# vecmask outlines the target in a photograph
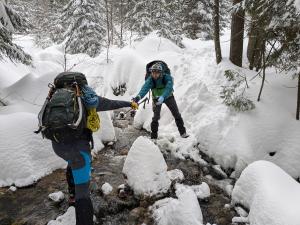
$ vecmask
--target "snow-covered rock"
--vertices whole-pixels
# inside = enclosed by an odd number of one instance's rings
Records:
[[[256,161],[248,166],[242,173],[240,177],[236,183],[232,193],[232,204],[240,204],[249,209],[250,210],[248,218],[251,225],[260,225],[264,224],[277,225],[296,225],[300,224],[300,216],[299,212],[300,206],[300,184],[296,182],[293,178],[273,163],[266,161]]]
[[[57,217],[56,220],[53,220],[49,221],[47,225],[74,225],[76,224],[75,209],[74,207],[69,207],[66,213],[61,216]]]
[[[113,188],[110,184],[106,182],[107,183],[104,183],[101,188],[101,189],[103,193],[103,194],[107,195],[111,193],[113,189]]]
[[[63,192],[61,191],[57,191],[59,192],[55,192],[48,195],[49,199],[50,199],[55,202],[62,202],[60,201],[64,200],[65,196]]]
[[[179,181],[177,182],[182,181],[184,180],[184,175],[182,171],[178,169],[175,169],[167,172],[169,177],[171,181]]]
[[[10,186],[9,189],[10,191],[14,192],[18,189],[14,186]]]
[[[151,196],[154,195],[167,192],[171,184],[171,181],[168,175],[167,170],[167,166],[162,154],[156,145],[146,137],[139,137],[133,144],[129,151],[123,167],[123,173],[127,176],[128,184],[133,189],[135,194],[139,195],[142,194]]]
[[[158,225],[202,225],[203,221],[202,213],[198,202],[197,197],[193,190],[187,186],[179,184],[176,184],[176,195],[179,199],[170,198],[166,198],[158,201],[152,206],[150,208],[153,212],[153,217]]]
[[[197,198],[202,199],[208,198],[210,195],[210,189],[207,183],[203,182],[201,183],[203,184],[198,185],[194,185],[190,186],[195,193],[197,197]]]

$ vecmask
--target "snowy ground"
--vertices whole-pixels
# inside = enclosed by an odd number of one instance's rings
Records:
[[[221,85],[225,85],[224,70],[229,68],[244,73],[249,81],[256,73],[247,69],[237,68],[228,61],[229,43],[229,34],[224,35],[221,39],[222,51],[224,59],[220,66],[215,64],[214,46],[212,41],[190,40],[184,39],[185,49],[181,49],[166,39],[159,38],[152,34],[140,42],[136,42],[122,49],[112,48],[110,55],[112,63],[106,64],[105,53],[93,59],[84,54],[72,55],[67,55],[68,68],[85,73],[88,77],[90,83],[97,91],[101,95],[109,98],[129,100],[137,94],[144,80],[145,64],[151,60],[158,59],[166,61],[170,68],[175,81],[174,94],[183,117],[187,130],[192,136],[185,141],[180,138],[171,114],[165,106],[162,107],[158,144],[168,144],[172,152],[179,157],[188,156],[202,163],[193,145],[197,145],[224,168],[234,168],[235,172],[232,176],[238,177],[245,167],[255,161],[263,159],[274,163],[295,179],[300,177],[300,154],[298,150],[300,133],[299,122],[295,120],[296,90],[296,81],[291,79],[291,75],[277,74],[271,69],[267,71],[267,82],[263,91],[261,103],[256,102],[260,81],[259,77],[249,83],[247,94],[256,104],[256,108],[249,112],[237,113],[225,106],[219,96]],[[43,140],[32,132],[37,126],[36,115],[48,91],[47,85],[63,68],[63,55],[61,46],[53,46],[44,50],[36,48],[32,43],[32,37],[17,37],[17,42],[23,46],[33,56],[34,68],[8,62],[0,62],[0,100],[9,106],[0,106],[0,186],[16,185],[21,186],[27,185],[56,169],[65,166],[65,163],[53,154],[49,141]],[[103,123],[101,132],[96,135],[96,150],[100,150],[103,146],[102,141],[115,140],[109,113],[104,113],[101,117]],[[135,126],[149,130],[152,114],[150,104],[138,110],[135,120]],[[111,87],[116,87],[125,82],[128,89],[124,96],[117,97],[112,94]],[[293,185],[299,189],[299,184]]]
[[[300,203],[300,185],[285,172],[280,168],[274,164],[267,161],[256,161],[248,166],[242,173],[233,190],[232,197],[232,204],[241,204],[250,209],[248,217],[235,218],[236,222],[243,220],[248,222],[252,225],[270,224],[275,225],[296,225],[300,224],[300,217],[299,213]]]

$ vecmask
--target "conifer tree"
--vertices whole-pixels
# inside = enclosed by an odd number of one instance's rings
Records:
[[[21,31],[25,29],[25,23],[23,19],[17,15],[15,11],[10,8],[8,4],[7,4],[2,0],[0,0],[0,59],[1,61],[4,57],[8,57],[11,61],[16,62],[21,62],[21,63],[29,65],[31,62],[31,57],[23,51],[21,47],[12,42],[12,35],[14,31]]]
[[[62,19],[65,23],[70,25],[69,26],[63,37],[67,40],[66,43],[66,51],[73,54],[78,53],[86,53],[92,57],[93,57],[100,53],[101,49],[105,44],[106,31],[105,14],[105,10],[103,6],[103,1],[95,0],[71,0],[65,7],[63,12]]]
[[[156,9],[152,11],[156,14],[154,15],[155,29],[158,30],[158,35],[173,41],[176,45],[181,45],[182,38],[180,30],[181,25],[180,23],[179,16],[180,10],[179,5],[180,7],[180,2],[178,1],[171,1],[167,3],[165,0],[161,0],[163,1],[158,1]]]
[[[129,18],[130,28],[138,33],[140,37],[142,37],[149,34],[149,33],[153,31],[151,14],[150,7],[150,6],[154,6],[153,5],[151,1],[151,5],[149,1],[143,0],[141,1],[135,1],[135,5],[131,13],[131,18]]]

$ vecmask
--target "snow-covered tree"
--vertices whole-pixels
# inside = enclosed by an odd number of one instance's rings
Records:
[[[0,0],[0,60],[4,58],[4,57],[8,57],[11,61],[16,62],[20,62],[29,65],[31,62],[31,57],[23,51],[21,47],[12,42],[12,33],[15,31],[21,31],[25,29],[25,25],[24,21],[21,17],[17,15],[15,11],[10,8],[8,4],[7,4],[2,0]]]
[[[268,58],[267,64],[287,71],[292,70],[297,70],[300,65],[299,55],[300,51],[299,42],[300,44],[300,12],[295,9],[294,0],[273,0],[261,1],[258,7],[257,2],[253,0],[246,0],[245,6],[250,15],[255,15],[255,19],[256,23],[250,25],[255,27],[256,33],[260,33],[262,41],[259,42],[265,42],[269,57]]]
[[[195,0],[183,0],[182,7],[183,14],[181,18],[182,20],[182,29],[185,35],[190,38],[194,39],[198,38],[213,39],[213,12],[214,6],[213,1]],[[228,16],[229,2],[228,0],[221,0],[220,3],[220,33],[224,28],[228,20]]]
[[[68,28],[64,35],[66,42],[66,48],[67,52],[72,53],[86,53],[93,57],[100,53],[101,49],[104,44],[106,35],[105,9],[103,6],[103,1],[95,0],[71,0],[65,7],[63,11],[62,19],[66,24],[70,24]]]
[[[212,37],[213,30],[212,27],[213,22],[212,11],[213,7],[212,2],[208,1],[203,1],[194,0],[187,2],[185,5],[184,11],[183,30],[186,35],[191,38],[194,39],[201,37],[206,38]]]
[[[251,16],[255,15],[255,20],[251,24],[251,29],[256,31],[254,33],[259,33],[258,38],[260,44],[255,48],[259,48],[261,57],[260,62],[262,65],[263,77],[258,100],[261,94],[265,78],[265,68],[268,66],[273,66],[281,70],[293,72],[291,73],[297,76],[299,85],[298,88],[298,94],[296,118],[299,119],[300,109],[300,62],[299,58],[300,52],[300,12],[295,7],[295,0],[275,0],[259,1],[259,6],[255,0],[245,0],[245,8]],[[259,42],[255,38],[254,38],[255,42]],[[251,45],[248,50],[253,48]],[[253,44],[253,41],[249,42]]]
[[[135,1],[135,5],[132,11],[128,13],[131,15],[129,16],[130,15],[127,16],[129,25],[132,30],[137,32],[138,33],[140,37],[142,37],[148,34],[153,31],[151,14],[150,7],[152,3],[153,2],[145,1],[147,0],[143,0],[141,1]]]
[[[155,29],[158,30],[158,34],[163,37],[168,39],[171,40],[178,45],[180,45],[182,40],[181,31],[180,15],[181,9],[181,2],[177,0],[167,2],[164,0],[160,1],[158,1],[157,7],[152,11],[155,13],[154,17]]]

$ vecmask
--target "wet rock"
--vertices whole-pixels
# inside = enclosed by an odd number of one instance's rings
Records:
[[[94,205],[94,210],[97,217],[98,218],[105,218],[106,216],[119,214],[126,210],[129,210],[135,208],[139,205],[139,202],[132,196],[131,198],[121,199],[116,195],[108,195],[106,196],[96,196],[92,197]]]
[[[211,172],[212,176],[216,178],[217,179],[226,179],[228,176],[227,175],[222,169],[220,165],[215,165],[211,166],[212,170]]]
[[[142,207],[137,207],[139,208],[136,208],[130,211],[128,222],[130,224],[135,225],[142,224],[144,220],[145,216],[145,215],[147,212],[147,210],[146,209]]]
[[[127,149],[124,149],[120,150],[120,155],[128,155],[129,150]]]

